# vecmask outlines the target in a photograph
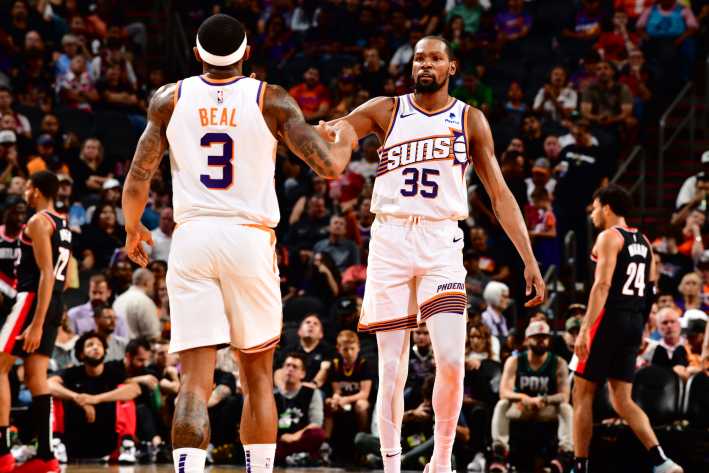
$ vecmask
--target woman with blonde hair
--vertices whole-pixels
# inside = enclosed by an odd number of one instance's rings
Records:
[[[709,311],[709,306],[703,301],[701,293],[702,285],[702,280],[698,273],[693,272],[684,275],[679,286],[679,291],[683,297],[677,300],[675,304],[682,314],[688,310],[694,309],[698,309],[705,312]]]
[[[95,138],[87,138],[82,145],[79,157],[80,158],[72,167],[72,176],[74,179],[75,190],[76,194],[82,197],[91,194],[98,194],[107,180],[114,177],[113,173],[104,159],[104,150],[100,141]]]

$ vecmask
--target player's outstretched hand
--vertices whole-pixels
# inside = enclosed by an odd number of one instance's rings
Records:
[[[150,231],[141,223],[139,223],[137,229],[131,230],[126,227],[126,233],[127,233],[125,249],[130,259],[144,268],[148,265],[148,256],[143,247],[142,242],[145,241],[150,246],[155,246]]]
[[[526,307],[530,307],[538,305],[543,302],[545,295],[545,284],[540,271],[536,263],[531,267],[529,266],[525,268],[524,274],[526,282],[526,295],[529,296],[532,294],[532,287],[536,288],[536,294],[534,298],[526,303],[525,304]]]
[[[351,148],[354,149],[358,144],[357,136],[351,124],[345,120],[338,121],[333,124],[327,123],[321,120],[319,125],[325,132],[329,138],[328,141],[335,141],[339,135],[344,142],[351,141]]]

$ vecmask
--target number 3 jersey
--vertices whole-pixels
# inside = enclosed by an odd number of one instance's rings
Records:
[[[396,97],[394,110],[383,146],[379,149],[380,161],[372,201],[372,212],[402,217],[413,216],[424,217],[436,220],[450,219],[459,220],[468,217],[467,192],[465,178],[466,169],[470,163],[468,150],[469,146],[466,130],[468,105],[453,98],[444,108],[431,112],[427,112],[414,103],[412,94]]]
[[[650,244],[646,237],[636,229],[619,226],[613,226],[607,231],[614,232],[623,242],[623,247],[618,255],[607,299],[605,305],[605,309],[628,310],[641,311],[645,309],[646,299],[645,291],[653,291],[653,285],[649,282],[652,258]],[[594,263],[598,260],[592,253],[591,258]]]
[[[63,292],[72,250],[72,232],[64,216],[47,210],[43,210],[37,214],[37,218],[45,217],[49,219],[54,229],[51,239],[52,258],[55,280],[53,292]],[[40,271],[36,261],[31,238],[26,234],[27,226],[22,231],[19,238],[20,258],[16,268],[17,280],[17,289],[19,293],[25,292],[36,293],[39,287]]]
[[[280,218],[274,182],[276,142],[262,115],[266,83],[242,76],[221,80],[210,79],[204,76],[196,76],[177,82],[174,110],[166,132],[169,143],[173,185],[174,218],[177,223],[203,216],[237,217],[238,223],[252,223],[275,228]]]

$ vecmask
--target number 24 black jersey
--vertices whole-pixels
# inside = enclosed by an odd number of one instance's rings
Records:
[[[608,296],[605,305],[605,309],[630,310],[645,310],[646,298],[646,291],[652,291],[653,287],[649,281],[651,268],[652,256],[650,244],[646,237],[636,229],[618,226],[614,226],[607,230],[614,233],[623,240],[623,247],[618,255]],[[591,254],[591,258],[595,263],[598,259]]]

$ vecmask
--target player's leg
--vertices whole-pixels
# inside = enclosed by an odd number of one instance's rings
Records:
[[[574,451],[575,459],[574,464],[575,472],[584,472],[588,471],[588,464],[589,451],[593,430],[593,414],[592,407],[596,389],[597,383],[585,379],[575,375],[572,395],[573,397],[573,431]]]
[[[451,458],[456,428],[462,405],[466,327],[466,316],[456,313],[443,312],[434,315],[427,319],[427,323],[436,360],[436,378],[433,394],[432,405],[436,418],[434,431],[435,445],[433,459],[431,463],[437,473],[451,472]]]
[[[254,353],[239,351],[239,364],[242,388],[244,393],[244,403],[241,422],[241,439],[245,449],[247,471],[256,472],[272,471],[274,462],[277,436],[278,416],[273,394],[272,371],[273,355],[275,346],[262,351]]]
[[[11,395],[9,379],[9,374],[17,358],[8,354],[0,352],[0,473],[8,473],[15,468],[15,461],[10,452],[10,440],[9,435],[11,400]]]
[[[212,392],[214,371],[211,367],[215,366],[216,360],[216,346],[207,346],[180,351],[181,371],[181,382],[176,404],[172,427],[173,457],[176,470],[185,473],[200,473],[204,471],[206,451],[211,435],[211,428],[207,408],[207,403]]]
[[[32,396],[32,416],[38,444],[36,458],[45,462],[48,462],[55,459],[53,451],[51,426],[52,410],[52,402],[49,385],[47,379],[47,368],[50,360],[49,356],[35,352],[22,360],[25,367],[24,383],[26,384]],[[45,326],[44,331],[50,328]],[[56,339],[56,335],[52,338]]]

